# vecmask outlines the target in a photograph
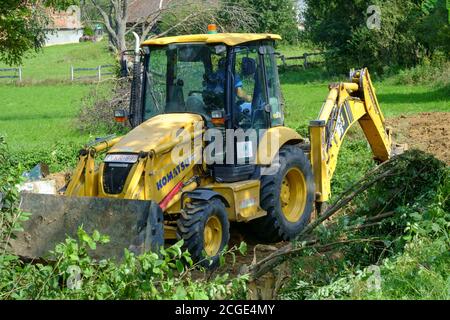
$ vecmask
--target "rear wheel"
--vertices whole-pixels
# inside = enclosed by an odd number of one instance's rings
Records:
[[[309,221],[314,207],[314,195],[315,191],[312,171],[309,159],[299,147],[287,145],[281,148],[279,154],[279,166],[275,174],[271,175],[263,175],[261,178],[260,201],[262,208],[267,211],[267,215],[261,218],[250,221],[249,224],[251,231],[258,240],[266,242],[277,242],[283,240],[290,240],[296,237]]]
[[[219,257],[220,253],[227,244],[229,240],[229,222],[225,207],[222,201],[218,199],[212,199],[208,201],[196,201],[187,203],[182,211],[181,216],[177,222],[177,239],[184,239],[184,248],[189,251],[194,262],[199,262],[203,267],[213,268],[217,266],[219,262]]]

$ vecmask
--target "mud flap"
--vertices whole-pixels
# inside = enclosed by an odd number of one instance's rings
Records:
[[[110,242],[99,246],[89,254],[95,259],[113,258],[120,261],[124,254],[124,249],[128,249],[136,254],[140,254],[149,250],[154,250],[163,245],[164,237],[162,212],[158,205],[151,201],[89,197],[69,197],[53,195],[22,193],[20,207],[22,211],[31,213],[30,219],[23,223],[24,232],[16,233],[16,239],[11,241],[12,251],[17,255],[28,258],[39,258],[52,259],[49,253],[50,250],[54,250],[56,244],[63,242],[68,236],[77,240],[77,230],[80,225],[89,235],[95,230],[110,237]]]

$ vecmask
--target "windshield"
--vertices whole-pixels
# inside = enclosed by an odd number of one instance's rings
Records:
[[[211,117],[211,112],[215,110],[224,110],[225,92],[225,81],[226,47],[222,45],[190,44],[176,44],[160,47],[150,47],[149,56],[146,60],[145,73],[145,120],[158,114],[176,112],[185,112],[202,114],[208,121]]]

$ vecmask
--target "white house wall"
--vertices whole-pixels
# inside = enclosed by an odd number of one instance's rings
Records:
[[[83,34],[83,29],[81,28],[79,29],[66,29],[54,30],[47,32],[46,36],[47,38],[46,42],[46,46],[56,45],[61,44],[78,43],[81,36],[82,38]]]

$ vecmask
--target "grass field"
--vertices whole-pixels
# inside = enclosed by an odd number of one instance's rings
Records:
[[[97,84],[91,83],[69,82],[70,65],[86,67],[94,67],[98,65],[113,63],[114,59],[107,51],[106,42],[87,43],[53,46],[45,48],[40,52],[31,54],[23,62],[23,84],[15,85],[6,80],[0,81],[0,135],[4,135],[9,145],[10,150],[14,153],[40,154],[51,153],[57,148],[64,145],[73,145],[80,146],[103,132],[82,133],[76,129],[74,122],[84,96]]]
[[[52,80],[70,80],[70,66],[78,67],[93,68],[99,65],[110,64],[114,62],[113,58],[108,52],[107,46],[105,41],[97,43],[85,42],[76,44],[62,45],[58,45],[47,47],[36,53],[30,52],[24,60],[22,67],[23,82],[38,82]],[[0,68],[5,68],[10,67],[0,63]],[[90,72],[85,74],[95,74],[95,70]],[[8,80],[1,80],[0,83],[4,83]]]
[[[0,95],[2,103],[0,105],[0,133],[5,135],[12,151],[46,149],[50,146],[59,143],[83,142],[89,137],[85,134],[81,134],[76,131],[72,123],[77,111],[81,98],[88,92],[90,85],[77,85],[31,86],[22,87],[8,86],[0,86]]]
[[[421,85],[412,86],[392,85],[381,82],[375,82],[377,96],[382,109],[386,117],[393,117],[405,114],[421,112],[444,111],[450,111],[450,86],[436,88],[431,86]],[[316,83],[309,83],[297,84],[293,81],[283,82],[283,78],[297,78],[301,79],[301,74],[296,75],[282,74],[281,79],[284,98],[285,98],[288,112],[286,119],[288,125],[294,128],[308,124],[309,120],[313,119],[318,116],[321,106],[326,97],[328,90],[328,81],[323,81]]]

